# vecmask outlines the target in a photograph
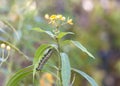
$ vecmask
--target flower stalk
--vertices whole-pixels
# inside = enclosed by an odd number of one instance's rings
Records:
[[[67,18],[60,14],[54,14],[50,16],[51,15],[46,14],[45,16],[45,20],[46,18],[48,20],[48,24],[50,24],[54,27],[53,31],[54,35],[54,38],[56,42],[58,50],[58,54],[59,58],[58,60],[58,64],[57,77],[58,75],[59,79],[57,79],[57,86],[62,86],[62,81],[61,68],[62,67],[61,62],[61,54],[60,56],[61,51],[60,42],[60,38],[58,36],[60,32],[60,30],[59,30],[62,26],[67,24],[72,25],[73,25],[72,19],[69,19],[69,17]]]
[[[0,47],[2,48],[2,54],[0,66],[1,67],[3,63],[7,60],[10,54],[11,47],[8,45],[6,47],[6,44],[2,43]],[[7,51],[7,56],[5,58],[5,48]]]

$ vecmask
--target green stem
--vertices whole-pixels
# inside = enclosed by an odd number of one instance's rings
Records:
[[[6,61],[7,60],[10,54],[10,51],[8,51],[7,57],[3,60]]]
[[[57,74],[59,78],[59,81],[58,81],[60,85],[61,86],[62,86],[62,85],[61,72],[61,58],[60,54],[61,50],[59,42],[59,40],[56,36],[56,41],[58,48],[59,58],[58,63],[58,67]]]
[[[2,60],[0,64],[0,68],[4,62],[4,49],[2,49],[2,56],[1,60]]]
[[[2,49],[2,59],[4,59],[4,49]]]

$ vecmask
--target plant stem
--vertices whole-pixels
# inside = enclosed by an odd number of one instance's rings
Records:
[[[4,61],[4,49],[2,49],[2,56],[0,66],[1,67]]]
[[[2,49],[2,59],[4,59],[4,49]]]
[[[61,50],[59,42],[59,40],[56,36],[56,41],[58,48],[59,58],[58,63],[58,67],[57,74],[59,78],[59,81],[58,81],[60,85],[61,86],[62,86],[62,85],[61,72],[61,55],[60,54]]]

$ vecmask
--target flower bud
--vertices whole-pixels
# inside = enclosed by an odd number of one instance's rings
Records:
[[[12,49],[10,48],[12,47],[8,46],[5,48],[9,51]]]
[[[1,45],[1,49],[2,47],[4,49],[6,46],[3,42]]]
[[[45,19],[49,19],[49,15],[47,14],[45,14]]]

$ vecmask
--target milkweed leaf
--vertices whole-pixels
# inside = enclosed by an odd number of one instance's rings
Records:
[[[94,59],[96,58],[83,46],[80,42],[76,41],[72,41],[74,40],[70,41],[77,47],[83,51],[84,52],[88,54],[88,55]]]
[[[88,80],[89,83],[93,86],[98,86],[98,85],[93,78],[88,75],[82,71],[72,68],[72,70],[78,73],[84,77],[84,78]]]
[[[63,86],[69,86],[70,82],[71,74],[71,69],[69,59],[67,54],[65,53],[60,53],[61,57],[62,68],[61,68],[62,82]]]
[[[33,65],[32,65],[30,66],[29,66],[20,70],[13,75],[8,81],[6,86],[18,86],[19,82],[22,80],[24,80],[22,79],[31,74],[32,74],[33,70],[31,69],[33,69]]]

